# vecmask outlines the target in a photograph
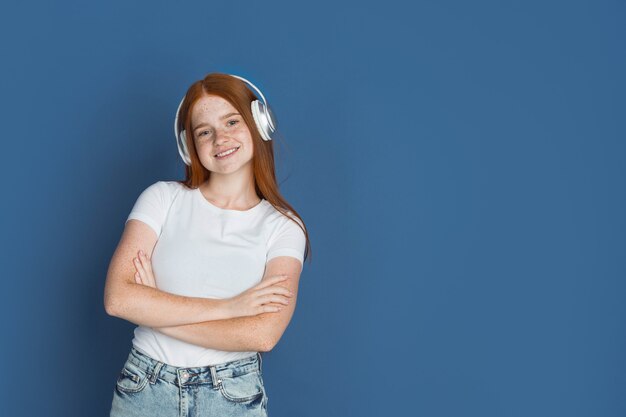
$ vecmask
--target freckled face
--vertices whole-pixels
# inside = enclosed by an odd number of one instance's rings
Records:
[[[253,141],[250,131],[239,112],[226,100],[221,97],[213,95],[201,97],[195,104],[191,113],[191,122],[194,141],[199,158],[204,167],[211,172],[227,174],[244,169],[252,171]],[[234,152],[228,155],[215,156],[216,154],[235,149]]]

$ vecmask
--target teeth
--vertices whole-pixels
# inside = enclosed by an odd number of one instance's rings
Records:
[[[236,151],[239,148],[234,148],[228,151],[222,152],[224,153],[217,154],[218,157],[221,157],[232,153]]]

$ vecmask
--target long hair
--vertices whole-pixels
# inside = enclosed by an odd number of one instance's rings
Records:
[[[192,165],[186,167],[186,179],[180,183],[192,189],[197,188],[203,183],[210,178],[210,172],[202,164],[197,154],[191,126],[191,115],[193,107],[200,98],[207,95],[215,95],[227,100],[241,115],[251,133],[253,144],[253,171],[256,195],[266,200],[280,212],[295,222],[304,232],[306,239],[306,244],[304,260],[310,257],[310,242],[308,232],[301,217],[281,194],[276,180],[273,141],[265,141],[261,138],[252,115],[251,102],[257,98],[244,82],[227,74],[219,73],[210,73],[204,79],[194,82],[189,88],[180,109],[179,122],[183,124],[179,129],[186,129],[186,143]],[[300,222],[291,217],[288,212],[292,213]]]

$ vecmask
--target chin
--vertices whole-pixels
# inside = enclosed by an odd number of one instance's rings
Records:
[[[217,173],[218,174],[229,174],[244,170],[249,166],[250,166],[250,170],[252,171],[252,164],[250,163],[249,163],[241,165],[242,164],[234,164],[226,166],[218,167],[220,166],[214,166],[210,168],[212,169],[207,169],[208,171]]]

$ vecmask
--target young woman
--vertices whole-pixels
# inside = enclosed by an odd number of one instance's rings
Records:
[[[270,351],[282,336],[294,312],[301,269],[310,249],[308,233],[301,218],[280,194],[275,175],[273,141],[276,123],[262,93],[249,81],[234,75],[212,73],[190,86],[177,111],[175,129],[179,152],[186,165],[186,179],[182,181],[159,181],[146,188],[139,196],[128,217],[123,234],[110,263],[105,285],[104,302],[107,313],[137,324],[128,358],[118,376],[112,402],[110,416],[267,416],[267,398],[262,376],[261,352]],[[250,84],[262,98],[262,103],[245,83]]]

